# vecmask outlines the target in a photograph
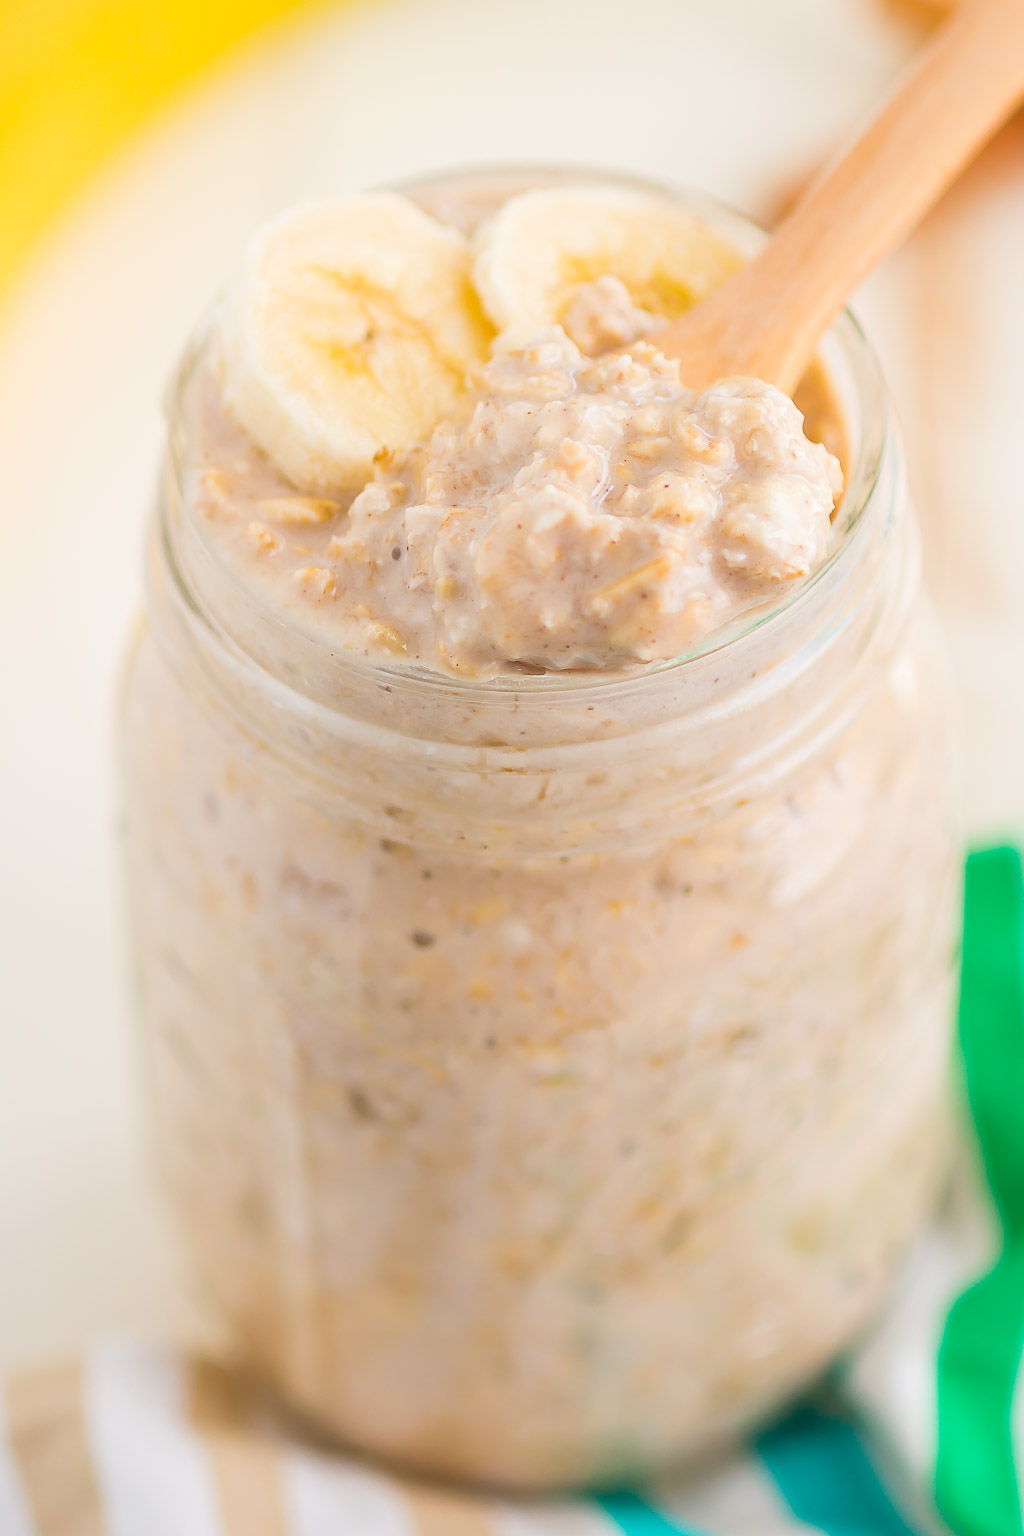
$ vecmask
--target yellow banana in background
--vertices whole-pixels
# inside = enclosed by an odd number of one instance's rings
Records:
[[[316,0],[29,0],[0,0],[0,300],[23,259],[56,212],[77,192],[96,169],[181,88],[240,41],[289,12],[310,8]]]

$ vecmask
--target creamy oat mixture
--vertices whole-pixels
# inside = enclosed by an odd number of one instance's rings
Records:
[[[623,283],[607,276],[579,289],[562,326],[522,345],[497,348],[455,419],[441,423],[427,443],[395,462],[384,452],[373,480],[353,501],[301,495],[218,418],[222,409],[210,388],[195,498],[229,553],[257,582],[274,588],[339,643],[372,659],[414,662],[457,673],[487,676],[516,664],[545,669],[612,667],[679,656],[754,606],[770,601],[814,570],[825,556],[842,474],[837,458],[804,435],[802,414],[786,395],[757,379],[725,379],[700,395],[680,385],[677,365],[637,338],[656,322],[632,306]]]
[[[157,554],[148,629],[134,657],[126,696],[124,752],[131,893],[161,1159],[184,1230],[213,1290],[257,1360],[301,1408],[354,1444],[441,1473],[531,1488],[632,1477],[751,1423],[820,1371],[873,1308],[940,1180],[958,851],[944,772],[945,704],[934,641],[918,600],[912,522],[888,458],[856,543],[784,617],[677,668],[646,667],[794,588],[825,556],[838,467],[805,437],[793,405],[754,381],[728,381],[695,398],[640,336],[688,272],[644,268],[645,242],[618,238],[629,196],[558,188],[517,210],[512,259],[486,267],[498,337],[473,364],[474,392],[431,436],[335,490],[323,479],[326,445],[364,464],[365,442],[313,412],[290,481],[226,411],[215,355],[202,355],[172,428],[183,447],[184,498],[171,482],[167,534],[183,583],[230,633],[227,647],[210,637]],[[603,241],[616,262],[547,302],[562,267],[546,260],[524,341],[492,297],[520,292],[549,215],[569,211],[558,239]],[[452,245],[390,205],[382,211],[437,257],[448,305],[464,270]],[[411,366],[424,390],[448,391],[451,371],[416,328]],[[368,349],[386,307],[375,287],[373,327],[346,309],[339,320]],[[256,391],[247,400],[272,437],[283,421]],[[242,579],[228,616],[214,566]],[[681,235],[660,202],[656,222],[670,255]],[[321,278],[287,312],[326,302]],[[354,650],[389,670],[334,665]],[[479,330],[463,327],[451,344],[478,349]],[[381,378],[407,377],[388,351]]]

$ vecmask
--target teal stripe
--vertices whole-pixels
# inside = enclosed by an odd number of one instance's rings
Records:
[[[959,1536],[1022,1536],[1022,1514],[1011,1432],[1012,1403],[1024,1342],[1024,891],[1019,853],[1008,846],[974,854],[968,859],[960,1011],[960,1040],[967,1096],[989,1187],[1002,1229],[1002,1250],[992,1270],[957,1299],[946,1320],[937,1363],[938,1435],[935,1474],[936,1503],[943,1518]]]
[[[685,1528],[675,1523],[635,1493],[626,1491],[595,1496],[594,1501],[598,1506],[626,1536],[693,1536]]]
[[[914,1536],[911,1529],[890,1500],[857,1435],[847,1423],[807,1405],[763,1433],[754,1448],[796,1519],[831,1536]]]

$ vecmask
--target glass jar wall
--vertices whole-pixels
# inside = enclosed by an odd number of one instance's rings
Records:
[[[160,1160],[185,1236],[212,1290],[256,1359],[291,1401],[348,1442],[432,1471],[527,1488],[616,1479],[697,1449],[761,1415],[822,1368],[865,1319],[935,1197],[942,1171],[959,848],[947,772],[948,708],[941,658],[920,593],[915,530],[875,360],[848,318],[830,335],[825,358],[850,436],[848,483],[831,560],[798,594],[685,659],[618,676],[567,674],[464,682],[338,656],[240,584],[206,543],[184,494],[191,384],[203,344],[186,361],[172,404],[167,474],[150,556],[150,616],[132,654],[122,716],[130,894]],[[471,208],[487,202],[479,175],[425,188],[430,206]],[[730,214],[699,205],[731,239],[753,239]],[[491,196],[530,178],[509,172]]]

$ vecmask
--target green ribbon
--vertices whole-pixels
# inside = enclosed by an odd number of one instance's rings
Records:
[[[1024,1344],[1024,884],[1018,852],[1003,846],[974,854],[968,859],[959,1027],[966,1091],[988,1186],[1001,1225],[1001,1251],[991,1270],[959,1296],[947,1317],[937,1362],[938,1433],[935,1476],[936,1503],[942,1517],[959,1536],[1024,1536],[1011,1429],[1012,1402]]]

